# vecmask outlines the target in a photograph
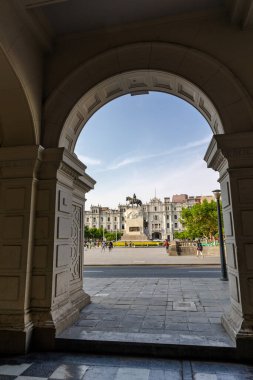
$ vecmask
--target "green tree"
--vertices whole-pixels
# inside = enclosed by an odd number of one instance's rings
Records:
[[[218,233],[217,210],[217,206],[215,201],[208,202],[205,200],[200,204],[196,204],[190,208],[184,208],[182,209],[180,221],[185,229],[186,236],[191,239],[202,238],[211,238],[215,237]]]
[[[117,232],[107,231],[105,228],[103,232],[103,228],[96,228],[94,227],[90,228],[87,226],[85,226],[84,231],[84,239],[87,240],[91,240],[89,239],[96,240],[101,240],[104,238],[106,238],[106,240],[116,240],[116,236],[119,241],[123,233],[119,232],[115,233]]]

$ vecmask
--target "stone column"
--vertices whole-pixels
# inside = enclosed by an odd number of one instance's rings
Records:
[[[0,352],[9,353],[17,353],[26,352],[31,341],[33,326],[30,304],[31,290],[31,278],[33,243],[33,229],[35,214],[35,201],[37,181],[36,176],[42,152],[42,148],[35,146],[25,146],[21,147],[0,148]]]
[[[85,173],[85,166],[72,154],[62,148],[52,148],[43,150],[41,167],[38,176],[39,180],[37,193],[33,264],[31,294],[31,309],[34,326],[33,343],[34,347],[41,349],[53,349],[55,335],[78,319],[80,309],[90,302],[90,298],[83,290],[83,217],[85,194],[93,187],[95,182]]]
[[[229,279],[231,306],[230,310],[227,314],[223,315],[222,322],[224,326],[230,334],[236,341],[238,349],[244,349],[247,355],[247,346],[253,347],[253,133],[249,132],[235,134],[221,135],[214,136],[209,146],[205,157],[208,167],[212,168],[220,173],[219,181],[221,186],[221,191],[223,212],[226,241],[226,250]]]

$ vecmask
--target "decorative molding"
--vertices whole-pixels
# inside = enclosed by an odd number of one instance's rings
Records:
[[[72,153],[75,148],[75,144],[80,133],[89,118],[100,108],[110,101],[120,96],[128,94],[134,95],[142,92],[155,91],[159,91],[177,96],[185,100],[191,104],[202,114],[209,124],[214,134],[220,133],[224,132],[220,118],[216,109],[206,94],[193,84],[180,76],[157,70],[136,70],[116,75],[98,84],[85,94],[77,103],[68,116],[63,127],[59,142],[59,147],[64,147]]]

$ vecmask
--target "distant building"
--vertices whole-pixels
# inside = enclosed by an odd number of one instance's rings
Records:
[[[214,199],[213,196],[189,196],[186,194],[180,194],[178,195],[173,195],[171,201],[169,197],[165,197],[163,201],[156,197],[152,198],[149,202],[143,204],[142,209],[144,217],[144,222],[145,232],[149,239],[165,239],[174,240],[174,231],[183,232],[183,225],[179,222],[182,208],[191,207],[197,203],[202,203],[205,198],[208,202]],[[85,211],[84,222],[85,226],[99,228],[103,228],[109,231],[120,232],[124,232],[125,226],[125,212],[128,207],[126,204],[122,205],[120,203],[117,209],[111,209],[107,207],[97,206],[91,206],[90,210]]]

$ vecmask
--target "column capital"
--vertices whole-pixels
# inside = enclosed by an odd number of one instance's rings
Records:
[[[40,179],[51,179],[56,178],[58,174],[66,176],[75,182],[75,185],[82,187],[86,191],[93,189],[96,182],[88,175],[85,173],[86,167],[77,157],[76,155],[70,152],[64,148],[48,148],[43,150],[42,158],[42,162],[39,175]]]
[[[243,133],[228,134],[218,135],[214,135],[209,145],[205,155],[204,159],[207,163],[208,167],[220,172],[221,173],[228,168],[237,168],[242,167],[244,168],[253,167],[253,132],[241,132]]]

